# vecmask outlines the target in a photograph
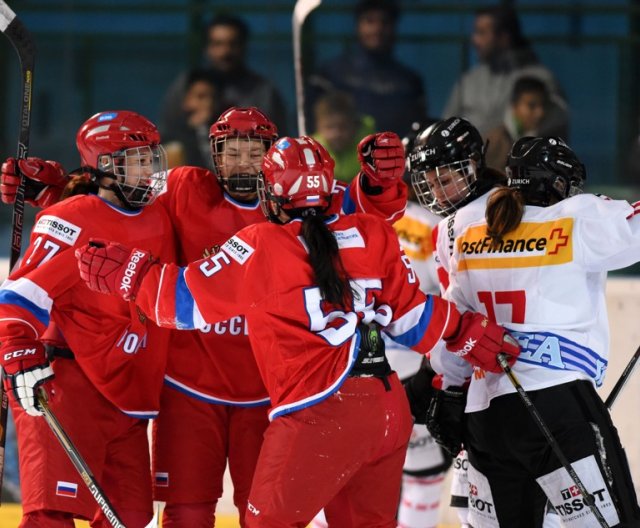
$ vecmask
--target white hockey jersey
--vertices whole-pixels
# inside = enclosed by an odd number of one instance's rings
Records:
[[[640,203],[632,205],[624,201],[608,200],[589,194],[578,195],[548,207],[527,206],[521,224],[506,236],[498,248],[492,248],[486,233],[485,208],[489,193],[456,212],[449,234],[453,242],[453,253],[449,262],[450,284],[445,296],[463,309],[479,311],[506,327],[519,341],[523,351],[513,369],[526,391],[537,390],[578,379],[591,380],[597,387],[602,384],[609,358],[609,332],[605,298],[606,271],[627,267],[640,259]],[[474,369],[468,396],[467,413],[487,408],[491,398],[515,391],[507,376]],[[456,364],[446,361],[445,368],[456,368]]]

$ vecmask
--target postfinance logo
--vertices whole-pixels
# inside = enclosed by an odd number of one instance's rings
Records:
[[[563,218],[545,222],[522,222],[517,229],[507,234],[496,247],[491,247],[491,239],[486,235],[486,225],[472,227],[465,231],[463,235],[456,239],[456,246],[460,255],[459,270],[509,268],[551,266],[567,263],[573,261],[573,248],[572,244],[573,218]]]

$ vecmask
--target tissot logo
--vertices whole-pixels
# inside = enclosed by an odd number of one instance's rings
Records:
[[[459,270],[499,268],[506,267],[528,267],[564,264],[573,260],[573,247],[572,243],[573,221],[572,217],[546,222],[524,222],[515,230],[507,234],[500,242],[493,245],[491,239],[487,235],[485,225],[471,227],[456,239],[456,247],[461,256]]]

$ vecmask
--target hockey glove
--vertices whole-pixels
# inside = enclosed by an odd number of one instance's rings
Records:
[[[69,179],[62,165],[54,161],[46,161],[39,158],[30,157],[26,159],[8,158],[2,165],[0,179],[0,197],[4,203],[11,204],[15,202],[17,191],[20,181],[21,175],[26,178],[25,187],[25,201],[34,207],[45,208],[57,202],[63,190]]]
[[[497,361],[497,355],[504,352],[509,358],[509,365],[513,365],[520,352],[520,348],[516,340],[502,327],[490,321],[483,314],[472,312],[465,312],[460,318],[457,328],[453,334],[444,338],[448,350],[458,356],[462,357],[474,366],[490,372],[503,373],[502,369]]]
[[[358,158],[363,172],[368,180],[369,187],[376,187],[387,188],[396,183],[404,175],[405,165],[404,150],[399,136],[391,131],[369,135],[362,139],[358,146]]]
[[[432,383],[436,374],[426,359],[417,373],[403,381],[403,385],[409,402],[412,415],[416,424],[426,424],[427,413],[434,391]]]
[[[462,387],[450,387],[445,390],[436,390],[429,407],[426,419],[429,432],[440,446],[452,456],[455,457],[462,449],[464,436],[465,418],[466,393]]]
[[[104,240],[91,240],[90,243],[76,250],[75,255],[77,259],[81,277],[87,284],[90,289],[103,293],[115,293],[121,296],[125,301],[134,300],[142,280],[154,261],[148,252],[138,249],[130,249],[116,242],[108,242]]]
[[[16,400],[30,416],[38,416],[43,415],[37,403],[36,392],[39,387],[54,377],[54,373],[46,357],[44,345],[36,341],[23,339],[5,341],[0,349],[0,360],[5,373],[5,390],[12,391]]]

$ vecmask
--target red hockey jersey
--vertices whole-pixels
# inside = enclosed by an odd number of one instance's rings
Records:
[[[159,410],[159,396],[166,364],[169,332],[149,322],[133,303],[127,303],[114,296],[98,295],[91,291],[80,278],[73,249],[88,243],[90,238],[110,239],[143,248],[168,260],[175,260],[173,231],[165,210],[156,204],[135,212],[123,210],[94,195],[82,195],[57,203],[39,214],[30,237],[30,244],[19,267],[0,288],[0,339],[23,338],[36,339],[42,336],[50,322],[54,322],[85,374],[102,394],[123,411],[135,417],[154,417]]]
[[[248,406],[268,404],[269,399],[251,351],[248,326],[241,311],[228,313],[229,319],[206,325],[196,332],[180,332],[173,336],[166,378],[167,384],[192,396],[213,403]],[[165,193],[158,199],[168,210],[178,237],[179,249],[179,264],[185,265],[213,254],[235,233],[246,226],[266,221],[257,199],[253,204],[239,203],[223,192],[213,172],[195,167],[180,167],[171,171]],[[406,203],[406,186],[400,182],[378,195],[370,196],[361,190],[358,177],[348,187],[336,183],[331,211],[349,214],[356,211],[376,214],[392,222],[402,216]]]
[[[293,221],[284,226],[262,223],[247,227],[228,240],[215,255],[182,268],[172,264],[154,266],[144,279],[136,301],[143,311],[163,326],[185,329],[198,328],[224,320],[237,313],[245,313],[251,330],[249,335],[256,361],[272,402],[271,418],[315,404],[337,391],[351,370],[358,352],[359,336],[357,329],[359,321],[379,323],[393,339],[422,352],[427,352],[441,338],[449,318],[449,303],[436,297],[425,297],[407,257],[401,252],[395,232],[386,222],[370,215],[332,216],[327,223],[336,236],[343,262],[355,292],[353,310],[347,313],[325,303],[315,285],[307,251],[300,235],[301,221]],[[231,352],[218,349],[210,352],[223,358]]]

